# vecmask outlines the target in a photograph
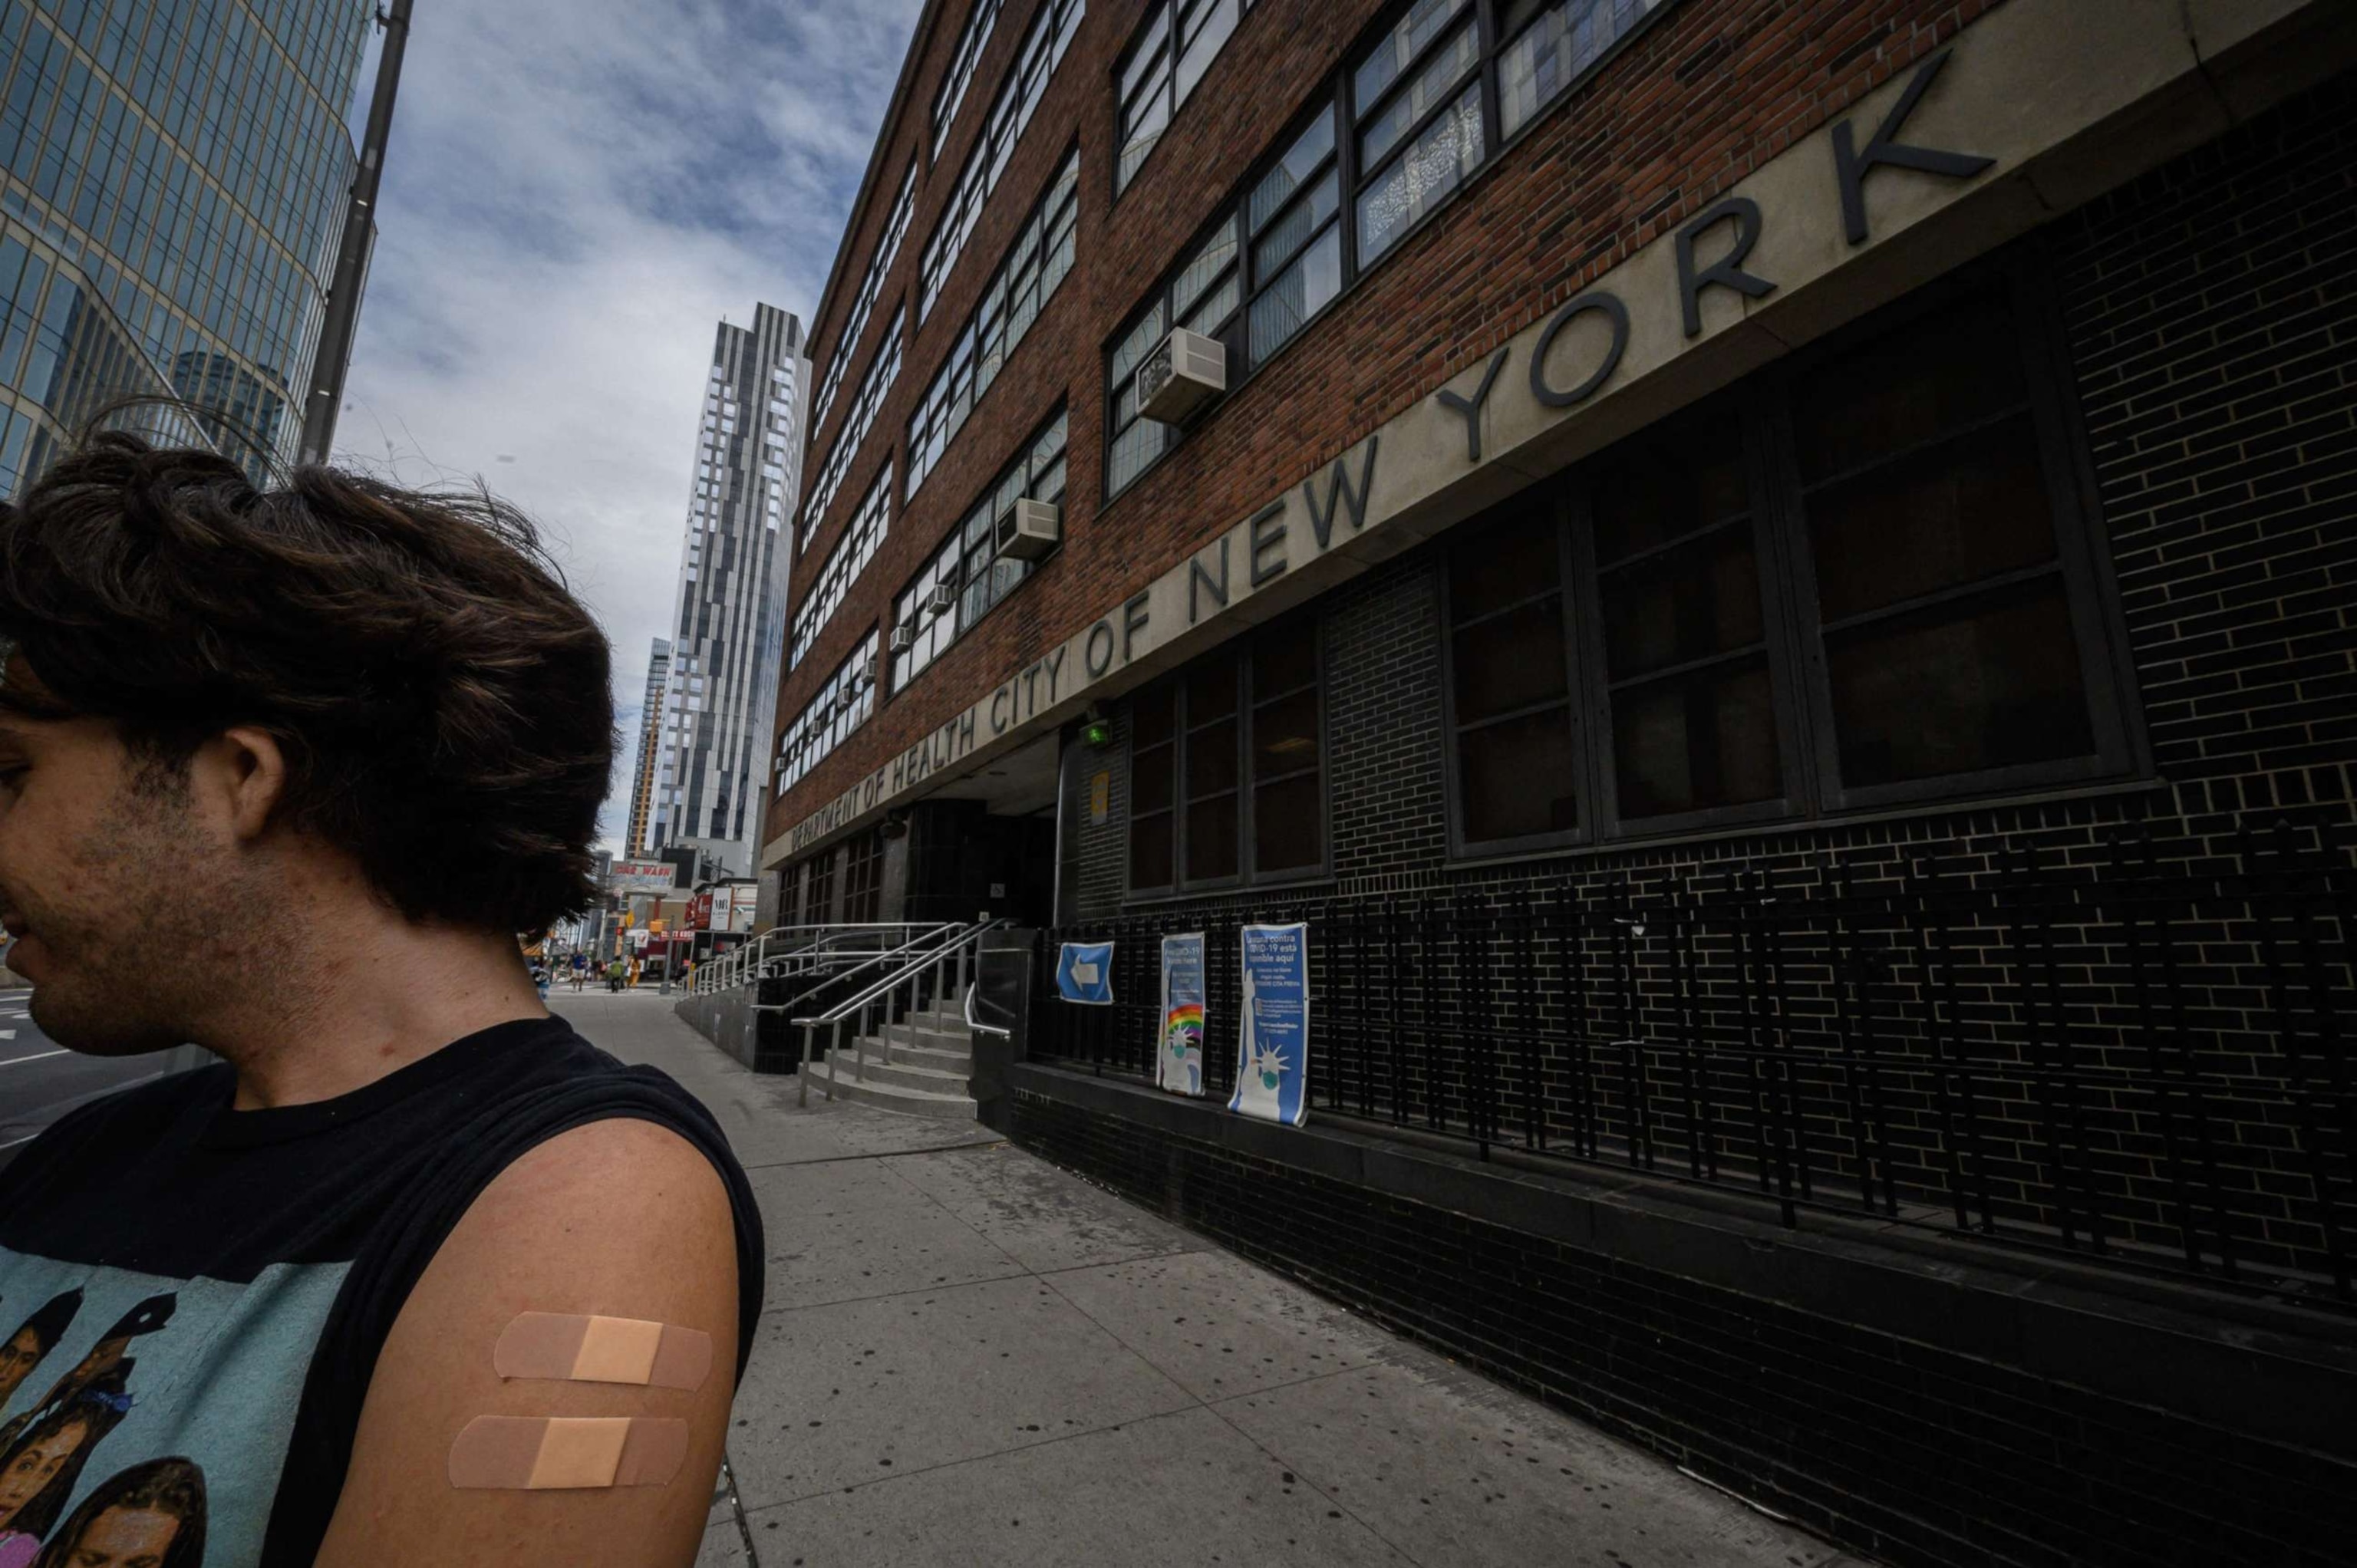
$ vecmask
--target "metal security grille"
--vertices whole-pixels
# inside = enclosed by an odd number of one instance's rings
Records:
[[[1212,1103],[1223,1102],[1235,1077],[1240,920],[1310,922],[1312,1104],[1318,1114],[1458,1138],[1485,1159],[1504,1148],[1758,1193],[1792,1226],[1804,1208],[1863,1214],[1995,1243],[2065,1251],[2115,1266],[2197,1273],[2217,1282],[2351,1305],[2357,1236],[2357,1074],[2348,1058],[2357,883],[2346,850],[2283,826],[2212,854],[2127,827],[2063,851],[1980,840],[1908,844],[1791,873],[1649,874],[1363,898],[1227,905],[1049,931],[1035,971],[1030,1054],[1104,1073],[1150,1074],[1162,934],[1205,930],[1210,965],[1205,1074]],[[1058,940],[1116,940],[1114,1007],[1071,1007],[1055,999],[1051,961]]]

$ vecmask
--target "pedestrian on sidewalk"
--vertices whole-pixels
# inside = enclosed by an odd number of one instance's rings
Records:
[[[159,1562],[325,1568],[564,1563],[580,1568],[686,1568],[702,1536],[732,1397],[761,1307],[763,1243],[752,1193],[710,1113],[662,1072],[619,1065],[546,1012],[517,941],[592,905],[596,822],[613,757],[608,646],[522,518],[482,493],[423,494],[315,467],[264,490],[225,458],[105,433],[58,463],[0,518],[0,912],[38,1026],[61,1047],[118,1057],[199,1043],[221,1060],[83,1105],[31,1142],[0,1177],[0,1342],[36,1358],[0,1401],[0,1427],[80,1434],[81,1468],[38,1519],[41,1561],[81,1561],[100,1536],[135,1520]]]

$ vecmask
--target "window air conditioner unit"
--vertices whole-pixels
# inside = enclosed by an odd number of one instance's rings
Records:
[[[1224,344],[1216,339],[1181,328],[1172,330],[1146,360],[1137,373],[1139,409],[1142,415],[1168,424],[1182,423],[1202,407],[1224,393],[1226,383]]]
[[[872,656],[857,666],[854,679],[854,690],[863,690],[875,686],[879,679],[879,667],[877,659]]]
[[[892,629],[889,640],[889,650],[895,654],[908,651],[912,647],[917,636],[917,628],[914,621],[898,623]]]
[[[956,607],[959,596],[959,590],[950,584],[941,584],[932,588],[920,607],[925,615],[936,618],[949,614]]]
[[[1036,560],[1052,552],[1060,537],[1060,510],[1055,504],[1027,499],[1017,499],[1012,511],[996,521],[995,539],[995,555],[1024,561]]]

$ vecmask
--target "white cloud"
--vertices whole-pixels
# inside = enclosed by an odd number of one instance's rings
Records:
[[[602,825],[609,848],[619,841],[650,639],[662,634],[672,610],[700,399],[718,319],[748,324],[757,299],[812,317],[906,48],[920,0],[442,0],[419,7],[404,68],[380,206],[380,237],[337,440],[338,457],[410,483],[479,479],[533,517],[612,639],[624,744]]]

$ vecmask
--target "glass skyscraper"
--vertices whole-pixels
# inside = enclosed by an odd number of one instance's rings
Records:
[[[260,477],[292,461],[355,155],[348,121],[375,0],[0,0],[0,499],[15,495],[98,414],[138,399],[113,419],[163,438],[216,446]]]
[[[672,647],[668,639],[658,638],[652,641],[640,723],[638,745],[624,844],[625,858],[634,858],[648,853],[649,830],[654,820],[655,785],[662,736],[665,730],[664,714]]]
[[[750,328],[720,323],[703,402],[656,746],[653,800],[643,854],[694,847],[722,875],[754,875],[770,770],[770,761],[787,612],[787,585],[802,454],[804,396],[810,375],[801,324],[794,315],[759,304]]]

